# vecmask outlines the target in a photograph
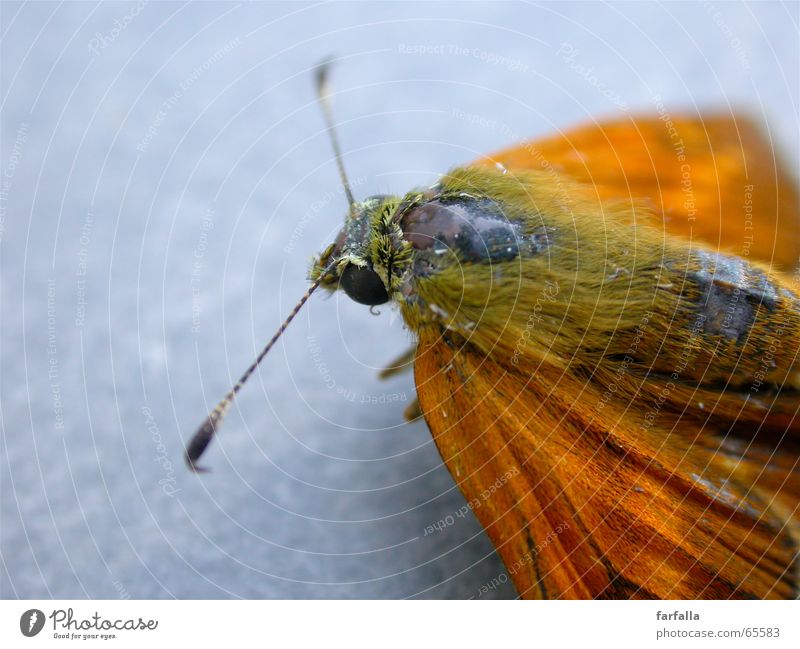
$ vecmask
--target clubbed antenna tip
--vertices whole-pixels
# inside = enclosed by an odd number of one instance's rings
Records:
[[[195,433],[185,452],[185,460],[188,466],[193,472],[200,473],[205,473],[211,470],[197,465],[196,462],[201,456],[211,441],[217,430],[217,426],[220,420],[220,416],[216,410],[209,415]]]

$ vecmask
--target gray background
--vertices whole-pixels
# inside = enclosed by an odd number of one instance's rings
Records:
[[[422,424],[404,425],[401,411],[414,396],[411,373],[379,384],[375,372],[404,350],[410,335],[390,308],[377,317],[342,296],[315,297],[247,387],[206,459],[215,471],[199,478],[186,472],[180,459],[185,441],[303,293],[309,258],[333,239],[346,211],[330,149],[312,90],[311,69],[331,53],[341,58],[334,71],[336,117],[356,195],[404,191],[478,155],[593,118],[652,111],[658,95],[669,112],[743,108],[768,125],[776,146],[798,167],[798,4],[692,4],[184,4],[2,3],[2,217],[0,254],[2,484],[0,588],[3,598],[472,597],[504,571],[474,516],[455,516],[464,503]],[[515,596],[508,582],[482,597]],[[425,528],[450,516],[454,523],[425,536]]]

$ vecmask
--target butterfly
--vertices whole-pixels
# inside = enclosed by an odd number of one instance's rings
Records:
[[[800,589],[797,552],[800,547],[800,419],[800,279],[796,273],[800,251],[800,204],[797,188],[756,125],[740,115],[672,116],[667,113],[594,122],[538,141],[526,142],[449,171],[435,184],[397,196],[375,196],[356,202],[348,185],[330,109],[326,64],[318,68],[318,88],[350,209],[340,234],[313,262],[310,288],[253,364],[201,426],[186,452],[193,470],[240,388],[315,289],[339,290],[369,307],[392,302],[416,338],[412,357],[419,411],[428,425],[444,463],[497,550],[521,598],[796,598]]]

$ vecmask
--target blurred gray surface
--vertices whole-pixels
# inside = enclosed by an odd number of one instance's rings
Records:
[[[180,459],[184,444],[202,418],[250,361],[305,289],[309,258],[334,238],[346,208],[311,83],[312,67],[329,54],[341,58],[333,73],[336,118],[355,194],[398,193],[431,181],[448,168],[528,137],[542,136],[590,118],[653,111],[658,96],[668,111],[744,108],[766,123],[785,158],[798,165],[798,4],[751,4],[332,4],[6,3],[2,3],[1,333],[0,594],[5,598],[301,598],[472,597],[504,571],[475,517],[454,515],[464,505],[423,424],[404,425],[401,411],[415,395],[411,373],[378,383],[376,372],[406,348],[410,336],[390,308],[376,317],[344,296],[314,297],[248,386],[205,459],[214,472],[200,477],[187,473]],[[482,598],[515,596],[508,582]],[[426,536],[425,528],[451,516],[454,523]]]

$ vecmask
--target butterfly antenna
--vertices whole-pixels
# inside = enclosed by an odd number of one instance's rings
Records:
[[[210,413],[194,435],[185,452],[185,459],[188,466],[193,472],[208,472],[205,468],[199,467],[196,463],[211,441],[225,416],[231,407],[236,395],[252,374],[321,282],[335,264],[331,264],[312,284],[296,305],[280,327],[246,371],[231,389]]]
[[[333,121],[332,107],[330,97],[329,74],[332,61],[329,59],[322,62],[316,69],[316,89],[318,98],[328,130],[341,180],[344,189],[351,213],[355,213],[355,202],[345,170],[342,155]]]

